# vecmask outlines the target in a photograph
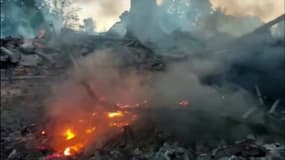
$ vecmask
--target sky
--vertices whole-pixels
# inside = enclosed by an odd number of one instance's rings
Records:
[[[130,0],[74,0],[74,6],[82,9],[78,13],[81,23],[82,23],[84,19],[89,17],[93,18],[96,28],[96,32],[102,32],[107,31],[115,22],[119,21],[119,17],[124,11],[129,10],[130,6]],[[225,14],[239,17],[248,16],[255,16],[260,17],[261,21],[267,22],[284,13],[284,8],[285,4],[284,0],[210,0],[213,9],[222,8]],[[164,0],[157,0],[157,4],[162,4]]]
[[[98,32],[103,32],[108,30],[112,25],[118,21],[119,21],[119,17],[124,11],[129,10],[130,6],[130,0],[74,0],[74,5],[79,8],[81,8],[79,12],[78,11],[79,18],[81,22],[82,23],[84,19],[91,17],[93,20],[95,24],[96,30]]]
[[[277,17],[283,13],[284,15],[285,7],[284,9],[285,3],[284,5],[285,1],[283,0],[210,0],[212,4],[213,8],[219,8],[219,7],[224,9],[226,14],[236,16],[255,16],[260,17],[262,21],[267,22]]]

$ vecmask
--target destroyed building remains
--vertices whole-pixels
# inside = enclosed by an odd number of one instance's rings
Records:
[[[6,8],[18,10],[12,13],[9,9],[4,11],[6,19],[2,21],[4,28],[1,38],[1,160],[158,160],[283,160],[285,156],[285,41],[284,27],[285,19],[284,13],[267,22],[262,21],[259,17],[228,15],[223,9],[213,9],[213,0],[180,0],[176,1],[168,0],[157,1],[153,0],[129,0],[129,9],[121,13],[116,22],[105,32],[97,32],[97,24],[101,22],[91,17],[78,18],[78,11],[89,8],[75,8],[81,0],[41,1],[12,0],[1,2]],[[113,15],[118,9],[117,3],[107,1],[95,3],[97,8],[104,9],[104,18]],[[23,13],[23,18],[19,22],[6,16],[17,18]],[[77,24],[80,19],[83,24]]]

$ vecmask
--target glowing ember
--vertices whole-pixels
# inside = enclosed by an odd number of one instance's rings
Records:
[[[121,123],[112,122],[114,123],[110,123],[109,126],[112,127],[122,127],[127,126],[130,124],[126,122],[119,122]]]
[[[69,140],[74,138],[75,136],[75,134],[70,130],[72,129],[67,129],[65,133],[66,140]]]
[[[41,135],[46,135],[46,131],[42,130],[44,131],[41,131]]]
[[[51,160],[58,159],[62,157],[62,155],[58,153],[54,153],[54,154],[49,155],[45,157],[45,160]]]
[[[108,115],[109,118],[122,117],[123,115],[124,114],[120,111],[116,111],[118,112],[109,112]]]
[[[187,107],[189,104],[190,103],[186,100],[183,100],[178,104],[183,107]]]
[[[70,156],[71,155],[71,151],[70,147],[67,147],[64,151],[64,155],[66,156]]]
[[[49,136],[51,135],[51,144],[49,144],[53,150],[57,153],[61,154],[61,156],[68,157],[72,157],[78,154],[86,147],[94,143],[97,137],[107,134],[112,131],[119,132],[121,131],[121,128],[128,126],[135,120],[137,119],[137,115],[129,111],[123,110],[118,109],[118,110],[114,112],[110,112],[101,110],[90,112],[86,115],[81,116],[77,117],[72,117],[72,120],[65,124],[63,123],[47,131],[51,132]],[[43,130],[39,133],[46,134],[46,131]],[[55,133],[50,131],[56,131]]]
[[[94,132],[96,128],[94,127],[92,128],[87,129],[86,128],[85,133],[90,134]]]
[[[66,156],[71,156],[77,153],[78,153],[78,151],[84,146],[82,144],[78,144],[70,147],[65,148],[64,152],[62,153]]]
[[[131,106],[129,105],[121,105],[120,108],[129,108]]]

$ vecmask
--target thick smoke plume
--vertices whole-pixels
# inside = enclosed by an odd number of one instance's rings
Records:
[[[283,48],[279,44],[285,41],[280,36],[276,36],[268,29],[258,34],[246,34],[262,23],[258,18],[250,17],[237,17],[226,15],[220,10],[213,11],[209,1],[192,1],[187,5],[165,0],[158,7],[154,1],[134,1],[129,12],[124,15],[121,19],[128,31],[127,35],[140,40],[144,43],[149,41],[153,43],[158,54],[170,55],[180,53],[189,57],[187,60],[167,63],[167,70],[161,73],[146,71],[142,73],[131,67],[126,67],[124,63],[134,64],[130,57],[134,56],[129,47],[112,48],[95,52],[74,63],[74,68],[70,73],[69,79],[60,82],[56,91],[48,106],[48,115],[52,120],[68,121],[87,114],[99,107],[104,110],[109,110],[106,106],[98,106],[93,100],[99,97],[103,97],[111,104],[125,104],[131,106],[147,101],[149,110],[139,112],[140,121],[149,125],[149,121],[158,128],[164,129],[178,137],[185,139],[189,142],[197,138],[206,139],[210,137],[227,138],[231,139],[248,134],[252,128],[241,123],[247,111],[260,105],[255,94],[254,87],[259,85],[263,93],[273,99],[281,98],[284,75]],[[264,124],[263,110],[256,112],[249,122]],[[183,108],[178,104],[185,99],[190,104]],[[149,10],[140,10],[142,4]],[[229,124],[229,119],[233,121],[235,125]],[[169,14],[169,8],[174,7]],[[273,79],[275,83],[269,83]],[[234,134],[238,131],[238,135]]]
[[[273,28],[274,32],[266,30],[258,34],[249,34],[263,23],[258,17],[246,16],[237,17],[232,15],[228,15],[221,9],[212,10],[210,1],[195,0],[191,1],[175,1],[165,0],[158,5],[152,0],[134,0],[129,12],[125,12],[121,17],[121,22],[125,25],[127,32],[125,37],[136,39],[147,45],[149,41],[156,47],[153,51],[164,56],[181,55],[185,56],[185,60],[178,62],[167,62],[167,70],[163,72],[156,72],[146,71],[142,73],[131,67],[124,65],[124,63],[135,64],[130,60],[134,52],[128,47],[123,46],[114,48],[110,47],[106,50],[99,50],[75,62],[68,78],[57,85],[54,94],[47,105],[48,119],[52,120],[51,124],[59,124],[81,118],[98,108],[105,110],[111,109],[105,106],[97,106],[96,99],[104,98],[111,104],[123,104],[131,106],[147,101],[149,108],[148,112],[142,111],[140,120],[146,124],[150,121],[158,128],[164,129],[178,137],[185,138],[190,141],[197,138],[214,137],[226,137],[230,139],[246,135],[251,128],[238,123],[243,121],[243,116],[248,110],[259,106],[254,90],[255,85],[259,85],[263,93],[273,99],[281,99],[284,86],[284,59],[283,48],[280,44],[284,42],[283,36],[273,36],[285,34],[279,24]],[[116,9],[117,3],[112,3],[111,9],[107,12],[97,9],[103,17],[112,17],[120,11]],[[257,123],[263,123],[263,111],[258,111],[250,121]],[[109,5],[110,1],[103,2],[95,1],[103,8]],[[185,99],[190,104],[184,108],[178,104]],[[79,37],[67,39],[66,43],[77,42]],[[232,124],[227,124],[229,119],[239,124],[231,128]],[[239,130],[239,135],[232,134]],[[145,10],[139,7],[144,6]]]
[[[233,36],[237,37],[252,31],[263,23],[258,15],[239,16],[235,15],[227,15],[222,8],[213,8],[211,1],[185,0],[171,1],[173,0],[165,0],[158,5],[153,0],[139,1],[134,0],[131,5],[135,6],[131,8],[127,17],[121,21],[123,22],[130,31],[142,41],[161,41],[161,40],[165,34],[170,34],[176,31],[182,31],[194,34],[198,34],[199,37],[206,39],[222,34],[226,34],[228,36]],[[136,6],[144,9],[142,10],[134,7]],[[144,19],[143,23],[140,19]],[[147,21],[148,25],[144,25]]]
[[[157,0],[156,3],[152,0],[156,4],[159,6],[152,15],[154,22],[158,22],[159,28],[164,32],[168,33],[177,30],[181,30],[192,31],[200,28],[195,25],[199,19],[204,16],[208,17],[210,13],[219,10],[222,12],[221,18],[217,18],[217,29],[222,32],[231,33],[235,35],[240,35],[253,29],[261,23],[258,19],[266,22],[276,17],[284,12],[283,7],[285,3],[281,0],[265,0],[257,2],[251,0],[243,1],[237,1],[207,0],[203,1],[189,0],[178,0],[174,1],[170,0]],[[21,0],[12,0],[10,1],[4,1],[2,6],[1,4],[3,18],[2,19],[3,27],[2,36],[10,34],[12,29],[7,28],[5,24],[19,24],[19,22],[13,22],[14,19],[22,19],[24,14],[25,20],[16,29],[17,33],[25,37],[34,37],[38,33],[41,23],[51,24],[58,30],[65,26],[61,22],[65,21],[65,17],[49,12],[53,10],[53,8],[50,4],[57,1],[45,1],[33,0],[28,3]],[[81,8],[76,14],[78,15],[80,25],[83,25],[83,20],[89,18],[93,18],[97,32],[103,32],[107,31],[119,20],[122,13],[130,9],[131,1],[127,0],[110,1],[110,0],[103,1],[95,0],[61,0],[57,2],[67,1],[72,3],[72,7]],[[141,3],[148,5],[150,1],[142,1]],[[232,21],[227,18],[228,15],[230,19],[237,19]],[[24,11],[29,8],[29,12]],[[230,29],[233,25],[235,29]],[[254,18],[245,18],[247,17],[256,17]],[[24,3],[24,7],[20,5]],[[153,6],[148,6],[146,9]],[[272,12],[267,12],[269,10]]]
[[[126,69],[123,65],[125,60],[117,56],[120,52],[112,50],[98,51],[74,63],[74,68],[70,73],[70,77],[57,85],[54,96],[50,101],[47,108],[48,118],[53,120],[52,124],[58,123],[62,126],[64,122],[72,121],[99,109],[107,111],[111,108],[96,105],[96,99],[82,83],[87,83],[92,91],[97,97],[102,97],[112,104],[118,103],[132,106],[147,101],[147,108],[143,108],[138,113],[139,121],[140,125],[144,123],[149,124],[149,121],[158,128],[166,130],[175,136],[182,138],[187,138],[188,143],[198,137],[202,140],[207,137],[226,137],[227,133],[233,136],[227,138],[236,138],[237,135],[232,135],[231,132],[235,132],[235,128],[230,129],[226,132],[223,131],[227,125],[225,116],[237,120],[241,120],[244,113],[250,108],[258,105],[255,96],[246,90],[228,82],[224,82],[219,86],[210,86],[205,84],[200,81],[201,77],[209,75],[213,72],[208,69],[215,67],[215,60],[208,60],[208,62],[202,62],[198,59],[193,59],[182,63],[168,66],[168,72],[157,73],[149,72],[139,73],[133,68]],[[190,104],[186,107],[182,107],[178,104],[183,100],[187,100]],[[245,127],[243,136],[248,133],[249,129]],[[263,122],[258,117],[254,122]],[[207,127],[210,124],[216,127]],[[171,120],[172,126],[168,125]],[[216,72],[223,72],[220,69]]]
[[[73,113],[74,109],[80,110],[82,105],[79,103],[83,102],[84,103],[96,98],[103,97],[111,103],[114,104],[135,104],[144,101],[145,99],[149,99],[151,95],[148,93],[150,89],[146,86],[141,85],[144,81],[145,76],[140,76],[134,72],[134,70],[127,71],[125,70],[120,70],[121,61],[117,59],[115,54],[114,56],[111,51],[103,51],[99,51],[92,54],[75,63],[75,68],[71,71],[70,80],[62,82],[65,84],[60,83],[58,88],[55,92],[55,101],[51,101],[58,103],[69,101],[69,97],[73,97],[69,103],[72,105],[64,105],[68,108],[60,107],[56,107],[50,110],[56,111],[53,113],[64,112],[69,109]],[[88,92],[88,90],[84,84],[87,84],[97,97],[92,97]],[[91,109],[96,106],[85,105],[85,107]]]

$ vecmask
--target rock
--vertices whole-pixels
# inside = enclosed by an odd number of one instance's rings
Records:
[[[138,148],[136,148],[133,152],[133,154],[137,156],[137,155],[141,155],[142,153],[142,151]]]
[[[249,134],[247,137],[247,139],[254,140],[256,139],[254,135],[253,134]]]
[[[225,157],[235,156],[247,158],[260,157],[265,157],[266,155],[266,150],[263,146],[257,145],[256,145],[255,141],[249,140],[247,138],[247,140],[236,142],[236,144],[228,146],[224,146],[223,148],[217,148],[219,149],[215,150],[215,154],[211,155],[216,159],[219,159]]]
[[[17,153],[16,149],[13,149],[11,153],[8,155],[8,159],[13,159]]]
[[[164,143],[163,145],[158,151],[155,155],[156,158],[167,160],[188,160],[190,159],[188,154],[186,150],[182,147],[178,146],[178,144],[172,144]]]
[[[30,66],[28,67],[35,66],[36,66],[40,64],[42,59],[37,55],[23,55],[22,58],[21,62],[20,60],[20,65],[25,66]]]
[[[111,156],[116,159],[120,158],[122,155],[122,153],[120,151],[116,150],[112,150],[110,153]]]
[[[268,152],[269,152],[267,156],[268,157],[272,159],[282,159],[282,156],[284,159],[285,155],[285,145],[282,145],[278,143],[275,143],[271,144],[266,144],[262,146],[265,147]]]
[[[210,160],[211,158],[212,157],[208,154],[203,153],[205,154],[200,154],[197,158],[197,160]]]

